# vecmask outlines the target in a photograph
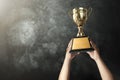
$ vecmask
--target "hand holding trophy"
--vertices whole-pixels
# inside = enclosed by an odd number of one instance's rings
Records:
[[[93,50],[93,49],[90,43],[88,36],[86,36],[83,30],[83,27],[87,20],[88,16],[92,9],[91,8],[87,8],[89,9],[82,7],[78,7],[80,8],[75,8],[72,10],[73,20],[76,24],[78,29],[77,37],[73,38],[72,40],[72,44],[71,51],[69,52],[82,51],[86,51]]]

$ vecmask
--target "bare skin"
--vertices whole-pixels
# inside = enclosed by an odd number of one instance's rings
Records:
[[[102,80],[114,80],[113,76],[111,72],[105,64],[99,54],[99,51],[95,44],[91,41],[92,42],[90,42],[92,46],[94,49],[94,51],[87,52],[91,58],[95,61],[98,67]],[[77,53],[71,54],[70,52],[71,48],[72,40],[71,40],[68,45],[67,50],[66,48],[66,53],[62,68],[61,69],[58,80],[69,80],[70,71],[71,61],[73,58],[76,58],[74,57],[80,54],[79,52]]]
[[[102,80],[114,80],[113,76],[111,72],[103,61],[99,54],[99,51],[95,44],[91,41],[91,43],[93,47],[95,50],[90,52],[87,52],[91,58],[95,61],[98,67]]]

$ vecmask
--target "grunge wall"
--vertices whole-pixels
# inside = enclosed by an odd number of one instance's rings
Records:
[[[75,7],[83,6],[88,7],[92,7],[93,9],[92,13],[91,14],[88,19],[87,23],[85,24],[84,29],[85,33],[96,43],[99,48],[101,53],[100,54],[106,64],[116,77],[116,80],[120,80],[120,68],[119,70],[120,64],[119,65],[120,58],[119,54],[120,52],[119,48],[120,42],[120,33],[119,29],[120,25],[119,23],[120,15],[120,10],[118,2],[115,0],[59,0],[0,0],[0,80],[57,80],[64,58],[66,48],[71,38],[75,37],[77,33],[77,28],[70,15],[69,14],[70,11]],[[100,76],[96,65],[94,61],[90,59],[90,57],[86,54],[81,54],[73,60],[71,70],[71,80],[86,80],[90,79],[94,80],[95,79],[99,80]]]

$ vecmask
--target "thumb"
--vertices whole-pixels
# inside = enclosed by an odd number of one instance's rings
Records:
[[[88,54],[90,55],[90,52],[88,50],[87,53]]]

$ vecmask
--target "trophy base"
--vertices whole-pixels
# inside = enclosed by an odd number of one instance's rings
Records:
[[[89,38],[86,36],[82,37],[73,38],[72,43],[71,51],[69,52],[83,52],[90,51],[94,50],[91,45],[90,42]]]

